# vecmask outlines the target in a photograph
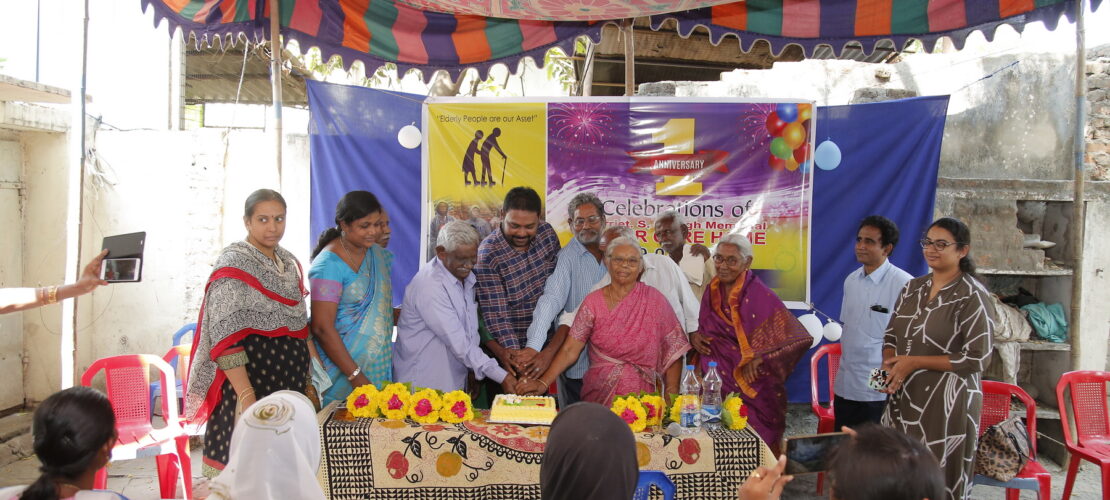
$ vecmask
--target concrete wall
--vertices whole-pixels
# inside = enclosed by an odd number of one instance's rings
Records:
[[[34,133],[22,136],[25,190],[23,224],[24,233],[23,283],[30,286],[42,286],[62,283],[65,274],[66,216],[66,193],[68,188],[67,157],[67,134]],[[64,304],[60,303],[23,313],[24,351],[27,361],[24,373],[26,399],[39,401],[61,388],[61,308]],[[78,325],[84,324],[79,316]]]
[[[1047,252],[1021,248],[1023,232],[1019,227],[1018,204],[1021,200],[1052,201],[1037,223],[1045,238],[1058,243],[1058,248],[1047,251],[1051,265],[1070,264],[1075,254],[1068,241],[1070,235],[1073,164],[1072,134],[1075,126],[1074,79],[1074,50],[1047,49],[1018,38],[1005,47],[969,40],[969,46],[961,52],[911,55],[891,66],[842,61],[815,60],[775,64],[773,71],[741,70],[723,73],[719,82],[668,82],[640,85],[639,95],[774,97],[809,98],[821,105],[841,105],[917,95],[951,95],[941,154],[936,216],[953,215],[971,223],[976,240],[974,254],[995,269],[1043,271]],[[1110,328],[1110,288],[1105,285],[1110,268],[1110,255],[1104,250],[1110,243],[1110,186],[1095,181],[1089,185],[1084,253],[1084,292],[1081,325],[1070,332],[1081,337],[1082,350],[1074,360],[1080,369],[1102,369],[1107,366],[1107,333]],[[1110,60],[1104,56],[1088,66],[1092,98],[1089,136],[1096,142],[1088,150],[1094,180],[1107,178],[1100,162],[1110,157],[1110,114]],[[1069,307],[1072,277],[1033,278],[1045,302],[1060,302]],[[1067,355],[1044,353],[1036,369],[1053,383],[1038,384],[1049,390],[1060,372],[1070,368],[1072,361]],[[1093,51],[1096,58],[1107,49]]]
[[[284,172],[281,186],[270,159],[272,137],[259,130],[232,130],[224,141],[224,130],[202,129],[188,132],[146,131],[101,131],[96,140],[99,174],[88,176],[87,184],[82,232],[82,255],[93,255],[99,250],[103,236],[136,231],[148,232],[142,283],[118,283],[99,289],[83,302],[79,315],[76,373],[82,373],[94,359],[125,353],[164,354],[170,346],[170,335],[185,323],[196,321],[206,280],[219,251],[230,242],[244,238],[243,203],[249,193],[261,187],[279,189],[289,204],[289,218],[283,244],[308,266],[308,144],[306,136],[288,136],[284,145]]]

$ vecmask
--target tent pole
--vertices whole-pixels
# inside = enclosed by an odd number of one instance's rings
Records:
[[[78,91],[72,95],[71,123],[69,129],[69,145],[71,157],[67,183],[65,240],[64,283],[72,283],[76,281],[81,271],[81,225],[83,213],[84,169],[86,158],[86,119],[87,80],[89,7],[89,0],[83,0],[81,14],[82,18],[81,33],[81,64],[78,76]],[[77,355],[76,348],[77,299],[61,303],[60,368],[60,390],[74,386]]]
[[[633,96],[635,93],[635,59],[633,18],[629,18],[622,21],[621,29],[623,36],[625,52],[625,96]]]
[[[1085,159],[1086,143],[1085,139],[1087,82],[1086,77],[1086,54],[1084,21],[1086,0],[1076,0],[1076,73],[1075,94],[1076,120],[1073,143],[1075,168],[1074,181],[1074,194],[1072,224],[1072,251],[1074,255],[1071,306],[1071,360],[1072,370],[1081,370],[1083,348],[1082,319],[1081,307],[1083,296],[1083,253],[1085,221]]]
[[[272,89],[273,126],[272,131],[274,138],[275,166],[278,178],[278,190],[282,191],[282,152],[283,138],[282,107],[283,103],[281,77],[282,62],[281,57],[280,24],[281,14],[279,0],[269,0],[270,8],[271,83]]]

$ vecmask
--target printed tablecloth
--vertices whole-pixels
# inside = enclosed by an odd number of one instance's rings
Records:
[[[477,412],[474,421],[457,424],[422,425],[411,421],[354,418],[342,407],[321,412],[322,462],[319,476],[325,492],[332,500],[361,499],[469,499],[473,498],[519,500],[540,498],[539,472],[549,427],[491,423],[486,421],[487,411]],[[738,485],[757,467],[774,461],[769,449],[750,428],[739,431],[723,430],[704,431],[689,436],[673,437],[661,432],[635,433],[638,460],[641,469],[664,471],[676,485],[678,499],[736,498]]]

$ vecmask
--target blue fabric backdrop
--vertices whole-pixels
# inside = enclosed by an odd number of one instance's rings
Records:
[[[335,206],[344,194],[355,189],[373,192],[388,212],[393,232],[388,248],[395,256],[392,273],[394,305],[400,306],[405,287],[419,267],[419,246],[421,175],[421,148],[407,149],[401,146],[397,138],[398,130],[407,125],[414,124],[419,127],[423,96],[309,81],[307,85],[311,117],[309,125],[311,172],[310,225],[311,235],[310,248],[314,248],[319,234],[328,227],[334,226]]]
[[[816,308],[838,318],[844,277],[857,267],[853,249],[859,221],[869,214],[882,214],[897,223],[903,236],[892,257],[894,263],[916,277],[928,271],[916,242],[932,219],[940,151],[948,102],[947,95],[848,106],[818,107],[816,143],[830,138],[840,147],[843,159],[837,169],[815,172],[811,242],[812,298]],[[397,142],[397,130],[411,123],[420,124],[421,96],[309,81],[308,92],[311,114],[311,226],[314,236],[333,223],[335,202],[347,191],[363,188],[376,194],[390,213],[394,233],[389,248],[395,255],[393,281],[395,304],[399,304],[405,287],[419,266],[419,235],[421,206],[420,149],[407,150]],[[790,402],[809,402],[809,356],[805,357],[786,384]]]
[[[835,318],[839,317],[845,276],[859,267],[854,255],[854,242],[860,220],[871,214],[883,215],[896,223],[900,230],[900,240],[891,257],[891,262],[916,277],[928,272],[918,241],[932,220],[941,146],[949,96],[933,96],[875,103],[817,108],[815,144],[830,139],[840,147],[843,159],[837,169],[815,171],[811,242],[811,297],[815,307]],[[786,383],[790,402],[806,402],[810,401],[809,356],[806,356]],[[822,362],[820,387],[827,387],[826,369]],[[827,390],[821,390],[821,399],[828,400]]]

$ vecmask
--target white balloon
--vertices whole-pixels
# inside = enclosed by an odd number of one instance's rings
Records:
[[[398,142],[404,147],[408,149],[414,149],[420,146],[422,141],[422,135],[420,129],[413,125],[407,125],[400,129],[397,136]]]
[[[824,326],[823,331],[824,338],[832,342],[838,341],[841,337],[844,330],[841,325],[830,318]]]
[[[811,347],[816,347],[819,343],[822,337],[823,331],[823,327],[820,319],[814,313],[810,313],[798,317],[798,319],[805,327],[808,332],[813,338],[813,342]]]

